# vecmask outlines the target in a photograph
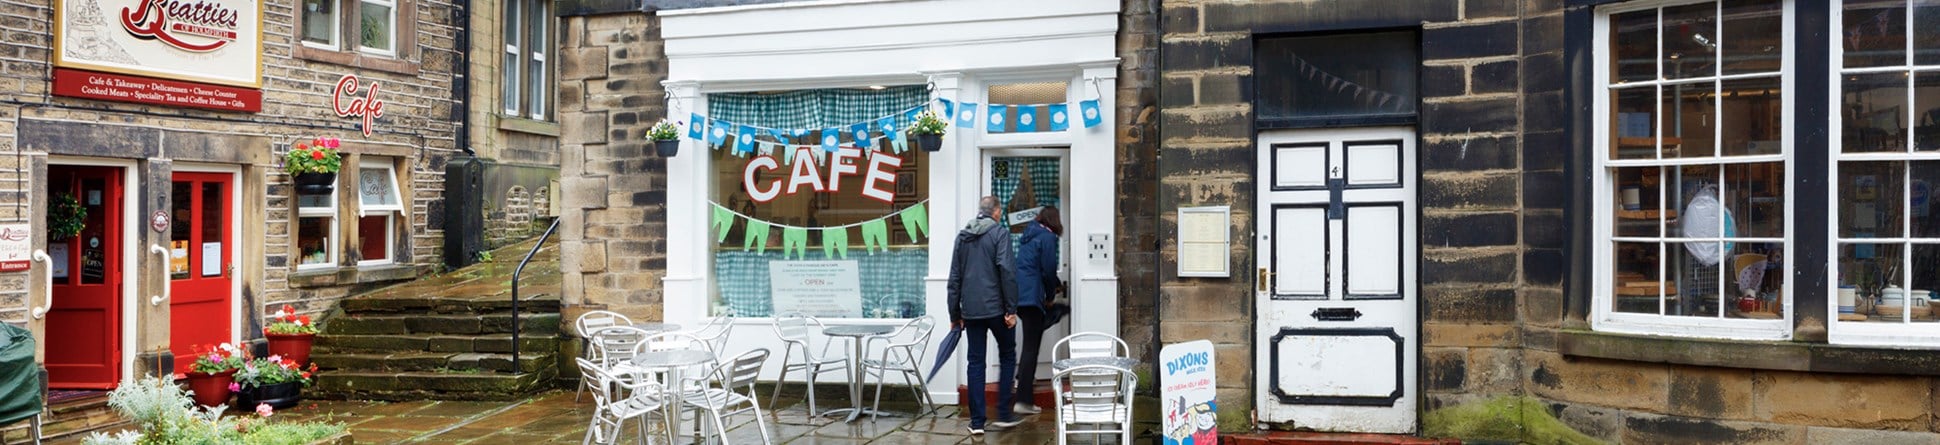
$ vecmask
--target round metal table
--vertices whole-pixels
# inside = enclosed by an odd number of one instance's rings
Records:
[[[681,329],[681,325],[672,323],[650,322],[643,322],[630,325],[629,326],[643,330],[649,333],[655,333],[677,331]]]
[[[896,329],[892,326],[866,325],[845,325],[824,328],[823,334],[833,337],[848,337],[853,345],[853,352],[849,358],[852,375],[850,386],[851,398],[855,407],[829,411],[826,415],[848,411],[849,415],[844,422],[852,422],[864,414],[879,415],[883,413],[863,408],[861,391],[864,374],[861,362],[863,356],[864,338],[888,334]]]
[[[669,428],[669,438],[672,442],[672,435],[681,431],[680,427],[681,399],[679,395],[686,389],[681,387],[683,369],[693,366],[711,363],[715,360],[714,355],[705,351],[690,349],[671,349],[673,350],[644,351],[632,358],[631,363],[645,371],[665,371],[668,377],[667,381],[663,383],[666,407],[674,413]]]

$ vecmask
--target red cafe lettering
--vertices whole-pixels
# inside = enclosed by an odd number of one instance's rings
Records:
[[[159,40],[173,47],[192,52],[208,52],[222,48],[237,39],[239,11],[223,6],[220,2],[176,0],[143,0],[136,8],[122,8],[121,22],[125,30],[136,37]],[[183,39],[187,35],[214,40],[207,43],[197,44]]]
[[[379,82],[371,81],[363,97],[355,97],[359,88],[359,79],[353,74],[345,74],[337,83],[332,92],[332,97],[331,101],[333,110],[338,117],[362,117],[362,131],[365,137],[372,135],[374,119],[382,116],[384,103],[374,98],[379,89]],[[348,101],[344,99],[350,97]]]
[[[776,170],[781,168],[778,159],[767,155],[757,156],[747,162],[743,172],[743,188],[754,201],[761,203],[767,203],[784,194],[792,195],[801,191],[805,186],[815,192],[824,193],[839,193],[842,177],[860,173],[863,179],[862,189],[859,193],[865,197],[887,203],[893,203],[896,176],[891,172],[902,165],[902,159],[887,153],[875,152],[867,157],[867,169],[859,172],[859,166],[853,161],[863,157],[863,152],[855,147],[842,147],[832,154],[828,164],[826,177],[812,160],[811,147],[800,147],[794,156],[796,160],[784,185],[783,180],[778,178],[759,185],[755,176],[763,170]]]

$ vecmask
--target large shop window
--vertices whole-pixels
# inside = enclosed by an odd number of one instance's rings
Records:
[[[1596,329],[1613,331],[1737,338],[1789,338],[1790,283],[1784,258],[1789,256],[1788,194],[1790,150],[1784,72],[1791,34],[1784,3],[1779,0],[1738,0],[1598,11],[1598,106],[1598,166],[1602,179],[1597,183]]]
[[[1940,180],[1940,2],[1895,0],[1845,1],[1833,7],[1841,43],[1833,58],[1838,78],[1832,129],[1837,147],[1833,197],[1836,283],[1831,291],[1836,320],[1832,333],[1834,342],[1903,344],[1909,341],[1935,343],[1935,319],[1929,297],[1940,285],[1940,218],[1931,199]]]
[[[331,267],[337,264],[338,249],[332,240],[338,229],[336,198],[334,191],[328,194],[306,194],[297,196],[298,207],[297,211],[296,244],[297,265],[298,270]]]
[[[752,153],[738,152],[732,131],[722,146],[707,153],[713,174],[710,189],[713,282],[711,313],[763,318],[795,312],[825,317],[858,318],[911,318],[925,315],[925,276],[928,270],[931,229],[925,225],[928,202],[927,154],[911,143],[906,151],[896,152],[879,131],[871,130],[875,145],[867,149],[845,141],[840,151],[829,153],[814,145],[823,129],[895,116],[930,99],[922,85],[881,89],[835,89],[708,95],[708,112],[711,119],[780,130],[796,146],[759,144]],[[756,141],[778,142],[776,135],[761,135]]]
[[[553,19],[550,0],[503,0],[503,30],[504,42],[501,71],[501,93],[502,110],[506,115],[541,120],[551,120],[550,105],[551,101],[548,56],[550,46],[549,33]]]
[[[397,222],[403,211],[398,189],[395,169],[391,160],[379,159],[367,159],[360,162],[357,190],[359,201],[358,241],[359,265],[387,264],[395,262],[394,258]]]

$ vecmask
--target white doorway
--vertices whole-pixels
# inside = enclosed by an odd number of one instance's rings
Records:
[[[1417,425],[1418,328],[1416,194],[1416,135],[1411,127],[1270,131],[1259,135],[1257,274],[1257,394],[1261,421],[1323,431],[1390,433],[1413,433]]]
[[[1046,206],[1056,206],[1062,211],[1069,207],[1069,149],[984,149],[980,196],[996,196],[1007,217],[1005,222],[1010,228],[1014,252],[1028,223],[1038,210]],[[1072,321],[1068,317],[1056,324],[1048,327],[1044,333],[1035,378],[1048,379],[1051,375],[1051,361],[1050,346],[1057,340],[1069,334]],[[1070,232],[1058,240],[1060,256],[1058,271],[1060,278],[1069,282]],[[987,361],[989,377],[998,375],[998,363],[995,359]],[[1024,348],[1021,323],[1016,338],[1020,352]],[[989,346],[988,357],[996,357],[996,347],[993,341]],[[1071,304],[1070,295],[1064,295],[1058,301]]]

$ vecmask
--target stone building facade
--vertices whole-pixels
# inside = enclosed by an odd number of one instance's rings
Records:
[[[56,63],[57,41],[76,42],[82,35],[57,36],[56,21],[64,12],[125,6],[111,1],[20,1],[4,3],[6,68],[0,88],[0,151],[8,152],[7,221],[31,222],[32,249],[64,257],[48,238],[48,199],[58,193],[50,183],[79,175],[119,184],[103,199],[82,192],[82,205],[120,218],[90,222],[86,233],[111,232],[105,273],[125,284],[98,299],[107,305],[84,317],[73,311],[76,298],[61,282],[50,288],[50,267],[37,261],[30,270],[0,274],[8,296],[0,303],[0,320],[31,327],[51,368],[57,368],[56,338],[112,326],[87,355],[107,357],[99,366],[112,372],[73,386],[98,388],[137,374],[171,372],[190,361],[190,347],[223,341],[259,339],[265,316],[289,304],[300,314],[321,315],[350,292],[417,277],[442,265],[444,171],[449,160],[465,154],[456,141],[459,69],[462,3],[410,0],[363,6],[392,22],[360,24],[352,1],[335,11],[301,8],[302,1],[217,2],[261,14],[242,14],[240,44],[255,45],[246,33],[260,31],[261,49],[234,47],[223,50],[260,52],[258,85],[239,88],[261,94],[260,110],[220,111],[153,103],[131,103],[75,97],[55,91],[58,78],[76,75]],[[339,138],[343,167],[336,178],[334,195],[298,197],[282,158],[294,146],[317,138]],[[191,276],[188,264],[196,264],[194,279],[220,278],[217,287],[192,289],[170,284]],[[182,233],[199,232],[203,246],[189,246]],[[180,311],[191,303],[211,307],[193,316]],[[75,384],[53,369],[56,387]],[[95,281],[93,265],[73,272]],[[71,33],[92,29],[70,24]],[[186,227],[190,218],[207,226]]]

